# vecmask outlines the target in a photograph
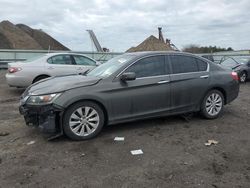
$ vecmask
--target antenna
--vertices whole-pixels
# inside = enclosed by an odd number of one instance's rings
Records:
[[[48,53],[50,53],[50,46],[49,44]]]
[[[50,46],[49,44],[48,53],[50,53]]]

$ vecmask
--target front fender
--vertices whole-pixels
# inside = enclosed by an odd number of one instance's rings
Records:
[[[78,88],[76,89],[66,91],[59,97],[54,101],[54,105],[55,104],[62,107],[62,108],[66,109],[71,105],[79,101],[86,100],[90,100],[98,103],[102,105],[108,113],[109,106],[108,102],[104,100],[101,96],[102,96],[102,93],[95,92],[91,92],[91,89],[87,91],[87,88]]]

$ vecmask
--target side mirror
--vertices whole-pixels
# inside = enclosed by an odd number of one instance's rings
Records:
[[[123,73],[120,78],[122,81],[131,81],[136,79],[136,74],[133,72],[125,72],[127,73]]]
[[[79,75],[86,75],[90,70],[91,69],[87,69],[86,71],[79,73]]]

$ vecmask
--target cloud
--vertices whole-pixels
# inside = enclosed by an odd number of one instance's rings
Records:
[[[97,36],[101,45],[109,48],[114,51],[123,51],[141,42],[147,37],[152,34],[157,35],[157,27],[162,25],[164,36],[170,38],[175,45],[180,48],[188,44],[215,45],[223,47],[227,47],[231,46],[235,49],[250,49],[250,39],[248,35],[250,29],[249,14],[250,4],[248,0],[241,0],[237,1],[229,0],[223,0],[219,1],[215,0],[178,0],[174,1],[168,0],[140,0],[136,1],[120,0],[97,0],[91,1],[69,0],[57,0],[51,1],[45,0],[41,1],[35,0],[32,1],[24,0],[11,1],[7,0],[1,0],[1,7],[0,18],[3,20],[9,20],[15,23],[23,23],[35,28],[42,29],[73,50],[87,51],[92,50],[90,39],[86,30],[93,29]]]

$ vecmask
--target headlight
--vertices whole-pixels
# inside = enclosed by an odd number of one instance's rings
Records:
[[[30,96],[27,101],[26,104],[37,105],[41,105],[48,104],[52,103],[55,99],[61,95],[61,93],[55,93],[57,94],[52,94],[37,96]]]

